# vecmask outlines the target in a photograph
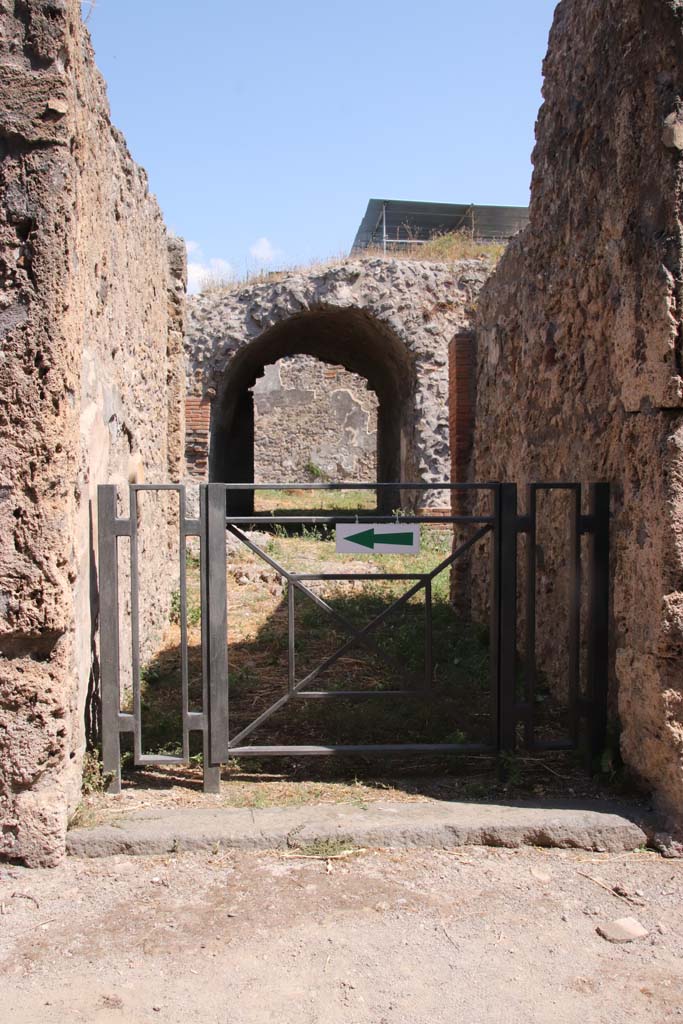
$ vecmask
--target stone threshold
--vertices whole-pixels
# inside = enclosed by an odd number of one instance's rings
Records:
[[[591,801],[561,801],[553,803],[389,802],[376,801],[366,805],[336,804],[261,809],[239,808],[175,808],[137,811],[123,816],[114,823],[69,831],[67,838],[67,854],[80,857],[100,857],[118,854],[151,855],[207,849],[274,850],[303,848],[322,841],[340,841],[355,847],[422,848],[446,849],[472,845],[513,848],[527,846],[569,848],[612,853],[631,851],[646,845],[651,828],[642,808]]]

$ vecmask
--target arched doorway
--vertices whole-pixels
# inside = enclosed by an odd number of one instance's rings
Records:
[[[320,308],[292,316],[268,329],[235,355],[219,383],[212,407],[210,435],[209,478],[215,482],[250,483],[254,481],[254,411],[252,387],[266,366],[288,355],[307,354],[327,363],[339,365],[365,378],[378,399],[377,426],[377,478],[381,483],[408,480],[412,474],[410,433],[413,419],[411,404],[413,370],[409,354],[401,343],[386,326],[358,308]],[[230,509],[234,514],[247,515],[253,513],[253,492],[245,491],[230,495]],[[400,491],[387,488],[379,492],[378,505],[381,511],[390,511],[400,505]]]

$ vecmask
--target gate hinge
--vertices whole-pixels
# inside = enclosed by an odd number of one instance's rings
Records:
[[[200,523],[199,519],[185,519],[183,526],[183,534],[185,537],[200,536],[201,531],[200,528]]]
[[[532,517],[527,514],[524,515],[517,516],[516,527],[518,533],[529,533],[532,529]]]
[[[120,518],[116,518],[112,523],[114,536],[121,537],[131,537],[131,523],[130,519]]]

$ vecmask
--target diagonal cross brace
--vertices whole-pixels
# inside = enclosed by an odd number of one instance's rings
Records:
[[[287,580],[288,584],[310,598],[313,602],[331,615],[351,636],[358,637],[361,632],[340,613],[312,591],[296,578],[296,574],[291,573],[265,552],[234,526],[228,526],[229,530],[240,540]],[[361,642],[363,642],[367,649],[383,657],[405,673],[405,667],[396,659],[385,654],[371,638],[361,638]],[[406,673],[409,679],[415,684],[416,678],[415,673]],[[384,578],[380,574],[375,578]],[[292,686],[295,681],[291,680]]]
[[[345,623],[347,627],[353,631],[353,635],[335,652],[327,658],[303,679],[293,685],[292,689],[275,702],[230,741],[229,747],[236,746],[292,699],[298,691],[302,689],[338,660],[356,643],[363,640],[383,622],[391,612],[405,603],[481,539],[492,529],[486,524],[431,571],[406,591],[360,630]],[[282,575],[292,585],[296,586],[315,600],[318,597],[298,581],[292,579],[292,575],[253,543],[235,527],[230,525],[229,530]],[[332,614],[346,622],[335,610],[327,606]]]

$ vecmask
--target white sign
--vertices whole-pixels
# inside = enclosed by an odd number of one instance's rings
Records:
[[[336,525],[336,553],[409,554],[417,554],[420,549],[420,531],[418,523],[413,525],[394,523],[348,523]]]

